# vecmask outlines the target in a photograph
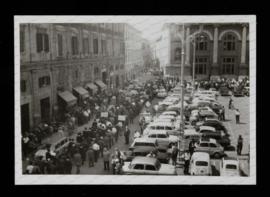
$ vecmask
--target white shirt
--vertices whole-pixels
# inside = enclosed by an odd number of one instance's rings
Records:
[[[29,139],[28,137],[24,137],[23,139],[24,143],[26,143],[30,140]]]
[[[94,143],[92,148],[97,151],[98,150],[100,150],[100,146],[99,145],[95,143],[95,145]]]
[[[32,173],[34,166],[32,165],[28,165],[26,169],[31,175]]]
[[[112,133],[115,134],[116,134],[117,131],[115,127],[112,128]]]
[[[240,112],[236,110],[235,111],[235,115],[240,115]]]

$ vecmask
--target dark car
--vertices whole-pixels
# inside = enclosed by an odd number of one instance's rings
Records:
[[[209,126],[213,127],[218,131],[223,131],[226,136],[228,133],[227,129],[226,128],[223,124],[223,123],[216,119],[207,119],[206,117],[205,121],[197,123],[197,126]]]
[[[237,88],[233,91],[233,95],[236,97],[240,97],[244,96],[244,92],[242,88]]]
[[[161,146],[156,149],[156,148],[148,146],[139,146],[141,147],[136,147],[134,150],[125,152],[126,157],[125,161],[132,161],[133,158],[139,156],[146,156],[151,152],[153,151],[157,153],[157,159],[162,163],[168,163],[170,159],[170,152],[169,152],[167,147],[165,147]]]
[[[223,87],[220,87],[219,91],[221,96],[230,96],[230,90],[225,86],[221,86]]]

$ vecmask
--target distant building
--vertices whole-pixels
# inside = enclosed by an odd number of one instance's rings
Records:
[[[28,131],[33,126],[41,122],[49,122],[55,117],[55,113],[64,107],[61,106],[69,107],[77,103],[80,99],[88,96],[100,86],[101,88],[108,87],[117,88],[123,86],[125,78],[124,59],[125,50],[124,47],[124,25],[115,23],[85,24],[38,24],[33,23],[29,24],[20,24],[20,53],[21,89],[21,104],[22,132]]]
[[[248,24],[233,23],[211,24],[185,24],[185,39],[193,34],[196,41],[196,47],[194,42],[187,41],[185,45],[184,56],[184,75],[186,79],[191,79],[192,75],[194,47],[195,47],[195,79],[207,79],[220,76],[232,78],[249,75],[249,28]],[[182,52],[181,36],[183,28],[183,24],[178,24],[170,23],[163,26],[160,37],[156,41],[155,45],[156,55],[159,60],[161,68],[165,76],[171,76],[180,77],[181,54]]]
[[[142,37],[141,32],[134,27],[129,24],[125,24],[124,26],[124,30],[125,50],[125,66],[126,78],[129,80],[134,79],[142,72],[144,64],[143,55],[143,48],[142,50],[143,45],[143,41],[144,41]]]

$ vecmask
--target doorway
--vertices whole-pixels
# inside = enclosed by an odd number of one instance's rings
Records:
[[[105,72],[102,72],[102,79],[103,83],[107,84],[107,72],[103,71]]]
[[[51,122],[50,121],[50,98],[48,97],[40,100],[41,114],[41,121],[47,123]]]
[[[23,135],[25,132],[29,132],[30,126],[29,108],[29,104],[23,104],[25,105],[21,105],[21,131]]]

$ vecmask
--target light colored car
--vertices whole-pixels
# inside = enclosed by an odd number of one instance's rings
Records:
[[[144,117],[145,121],[145,123],[149,124],[149,123],[153,121],[153,117],[152,117],[151,113],[147,112],[142,112],[144,113],[140,113],[140,119]]]
[[[124,175],[177,175],[176,168],[175,166],[167,164],[161,164],[156,158],[144,157],[136,157],[130,162],[124,162],[124,164],[122,168],[122,171]]]
[[[178,135],[179,133],[179,132],[175,126],[175,125],[170,122],[167,122],[155,121],[151,123],[150,123],[143,132],[143,135],[148,135],[150,131],[157,131],[155,130],[162,131],[167,131],[169,135]]]
[[[64,148],[66,148],[69,144],[70,143],[74,141],[72,138],[62,137],[64,138],[62,138],[56,142],[50,145],[50,154],[54,156],[57,154],[61,153],[62,152]],[[46,156],[47,149],[45,147],[40,149],[35,153],[35,157],[42,157],[44,160]]]
[[[213,157],[218,159],[224,156],[224,149],[220,144],[219,145],[215,139],[211,139],[211,138],[207,140],[203,139],[201,139],[196,145],[195,151],[198,152],[206,152],[210,154],[210,156],[214,156]]]
[[[157,96],[159,98],[164,98],[168,95],[166,90],[164,89],[160,89],[159,91],[158,89]]]
[[[223,159],[222,157],[222,162],[220,164],[220,176],[240,176],[239,161],[237,158],[233,157],[224,157]]]
[[[173,111],[166,111],[161,114],[163,115],[171,115],[175,117],[176,119],[178,116],[177,112]]]
[[[192,158],[191,156],[189,171],[190,175],[210,176],[212,175],[212,170],[210,160],[210,155],[208,153],[202,152],[195,152],[194,154],[193,152]]]
[[[149,134],[142,137],[149,138],[157,139],[158,144],[160,145],[171,146],[172,143],[178,143],[179,139],[177,136],[169,135],[168,132],[164,131],[160,131],[156,130],[155,131],[151,131],[148,133]]]
[[[135,147],[144,146],[148,146],[156,148],[158,148],[159,145],[156,139],[146,138],[135,138],[133,142],[129,148],[129,150],[133,150]]]

